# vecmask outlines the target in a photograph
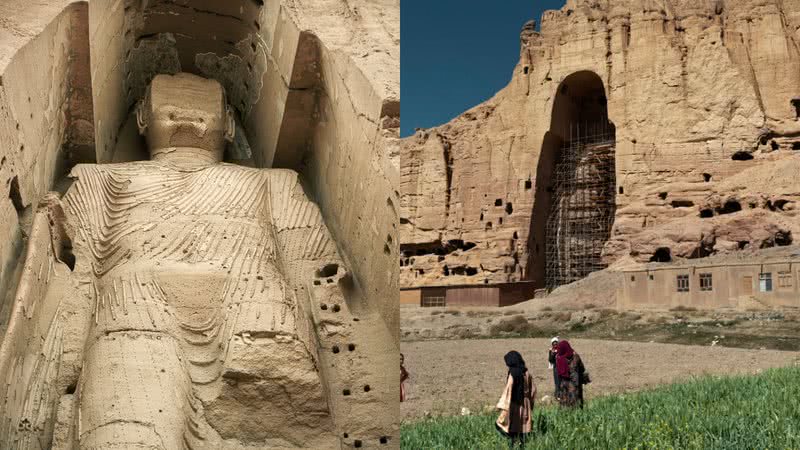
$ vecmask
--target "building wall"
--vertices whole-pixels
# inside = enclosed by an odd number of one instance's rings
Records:
[[[399,296],[401,306],[421,306],[421,290],[417,289],[412,289],[410,290],[401,290]]]
[[[432,299],[444,298],[446,307],[465,307],[469,306],[482,307],[489,307],[508,306],[529,300],[534,297],[534,288],[533,283],[510,283],[486,286],[448,286],[426,287],[415,289],[404,289],[400,291],[400,304],[412,306],[431,306],[428,302]]]
[[[453,287],[447,288],[446,299],[446,303],[448,307],[483,306],[499,306],[500,302],[500,291],[498,287],[493,286],[491,287]]]
[[[692,307],[700,309],[710,309],[724,307],[739,307],[744,302],[754,300],[772,306],[800,306],[800,270],[800,261],[794,262],[723,266],[657,269],[648,271],[627,271],[620,274],[622,281],[617,300],[619,308],[643,308],[668,309],[678,307]],[[772,291],[762,292],[759,285],[759,276],[763,273],[770,273],[772,277]],[[700,287],[700,274],[712,274],[712,291],[702,291]],[[677,277],[681,275],[689,276],[689,292],[677,292]],[[779,275],[785,273],[785,278]]]

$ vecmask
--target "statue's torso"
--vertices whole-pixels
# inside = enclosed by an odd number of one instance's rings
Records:
[[[190,360],[197,363],[191,378],[200,383],[213,381],[219,374],[213,362],[220,360],[219,351],[233,334],[248,329],[268,330],[278,334],[294,335],[294,299],[276,263],[277,248],[270,224],[267,172],[233,165],[217,165],[200,170],[182,172],[154,161],[102,166],[79,166],[75,171],[78,179],[66,196],[68,221],[79,230],[76,253],[86,255],[91,260],[96,301],[94,336],[121,330],[143,330],[169,334],[186,347]]]

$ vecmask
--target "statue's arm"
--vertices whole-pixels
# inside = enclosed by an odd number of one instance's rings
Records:
[[[23,443],[47,442],[51,438],[45,434],[61,396],[76,376],[63,368],[70,366],[70,356],[64,347],[63,338],[69,328],[63,317],[71,313],[64,305],[65,299],[78,297],[80,289],[72,276],[75,261],[71,251],[72,240],[67,229],[62,203],[57,194],[49,192],[40,202],[34,217],[21,272],[17,285],[7,329],[0,348],[0,375],[4,381],[4,399],[0,413],[0,448],[27,448]]]
[[[342,286],[352,281],[344,263],[338,252],[336,244],[327,227],[318,206],[310,200],[299,180],[296,172],[288,170],[271,170],[266,196],[268,220],[277,246],[277,260],[297,298],[298,316],[297,324],[299,333],[308,333],[306,337],[317,342],[325,336],[318,336],[320,325],[344,327],[341,331],[346,331],[347,321],[352,321],[347,301]]]
[[[326,386],[328,405],[339,436],[348,436],[341,442],[348,447],[357,440],[367,443],[387,442],[390,436],[397,438],[396,413],[399,396],[399,351],[380,316],[369,308],[366,296],[348,269],[347,258],[339,253],[334,237],[326,225],[318,206],[308,198],[294,171],[272,171],[269,185],[268,208],[278,248],[279,263],[296,293],[298,309],[297,320],[298,332],[305,323],[309,339],[313,344],[312,352]]]

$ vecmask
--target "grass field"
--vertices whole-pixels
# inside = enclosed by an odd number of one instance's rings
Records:
[[[533,420],[534,432],[529,436],[528,449],[800,449],[800,367],[771,369],[757,376],[699,378],[691,382],[671,385],[640,393],[600,398],[588,403],[584,410],[566,410],[555,407],[535,408]],[[434,418],[405,424],[401,427],[401,449],[494,449],[507,448],[508,444],[494,429],[496,414],[471,416]]]

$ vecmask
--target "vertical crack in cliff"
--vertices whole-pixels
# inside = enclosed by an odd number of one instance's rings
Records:
[[[450,206],[453,169],[452,167],[453,161],[451,153],[451,145],[447,138],[441,135],[437,135],[442,146],[445,165],[446,178],[445,201],[445,220],[449,219]]]

